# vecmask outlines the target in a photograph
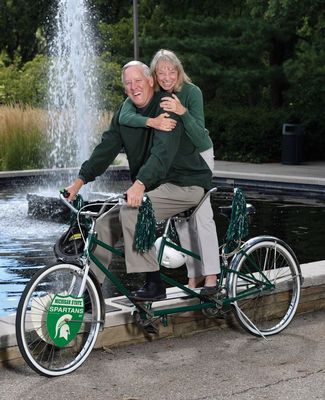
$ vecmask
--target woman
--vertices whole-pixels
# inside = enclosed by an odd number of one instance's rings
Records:
[[[213,170],[214,162],[212,142],[205,127],[202,92],[187,76],[179,59],[172,51],[162,49],[157,52],[153,58],[150,67],[154,79],[156,91],[161,90],[171,93],[172,97],[162,97],[161,107],[166,112],[155,118],[150,118],[137,114],[131,101],[127,99],[122,108],[119,121],[122,125],[137,126],[149,126],[159,130],[168,131],[172,130],[176,122],[170,118],[168,112],[172,112],[180,116],[186,133],[211,170]],[[199,252],[201,256],[201,263],[190,256],[186,262],[189,280],[188,286],[192,288],[199,287],[204,281],[204,286],[200,293],[207,295],[214,295],[217,290],[217,274],[220,270],[218,242],[215,224],[213,218],[213,212],[208,198],[190,223],[178,223],[177,228],[181,245],[186,248],[190,248],[194,252]]]

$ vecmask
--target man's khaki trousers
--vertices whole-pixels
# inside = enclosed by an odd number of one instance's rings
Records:
[[[96,228],[98,239],[113,246],[123,234],[125,249],[125,256],[126,268],[128,273],[134,273],[155,271],[159,270],[159,266],[157,262],[156,252],[154,247],[146,253],[138,253],[134,248],[133,244],[136,222],[137,224],[138,209],[124,205],[117,206],[111,211],[107,212],[97,219]],[[166,183],[147,193],[152,203],[157,222],[170,217],[197,205],[204,195],[204,189],[198,186],[182,187],[172,184]],[[105,266],[109,266],[113,254],[97,245],[94,254]],[[91,268],[96,275],[100,283],[104,282],[105,275],[91,263]]]

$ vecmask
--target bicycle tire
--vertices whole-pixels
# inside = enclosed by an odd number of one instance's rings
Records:
[[[274,237],[268,236],[262,236],[250,240],[243,245],[240,252],[234,258],[230,266],[236,273],[229,273],[229,293],[231,297],[237,299],[232,303],[235,316],[242,327],[251,334],[258,336],[269,336],[279,333],[288,326],[295,314],[299,302],[302,278],[299,264],[292,249],[284,242]],[[236,298],[246,288],[256,292],[242,298]],[[261,281],[266,283],[267,279],[273,284],[273,288],[264,290]],[[249,276],[257,277],[258,283],[251,280]]]
[[[98,284],[91,275],[87,276],[84,294],[85,304],[85,312],[79,326],[70,324],[78,322],[73,319],[69,322],[71,327],[76,333],[72,341],[64,347],[58,347],[50,336],[47,322],[48,310],[55,295],[64,296],[78,296],[83,273],[80,267],[72,264],[58,264],[50,267],[45,267],[37,272],[29,282],[23,292],[18,306],[16,318],[16,332],[17,344],[24,359],[31,368],[41,375],[49,377],[61,376],[70,373],[82,365],[89,355],[97,339],[101,320],[101,299],[98,293]]]

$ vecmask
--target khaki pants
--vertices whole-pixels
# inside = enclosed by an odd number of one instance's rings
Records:
[[[188,222],[184,221],[175,223],[182,248],[183,247],[190,250],[195,253],[200,255],[201,261],[189,256],[188,256],[186,264],[189,278],[211,275],[214,275],[220,272],[219,247],[216,226],[213,217],[213,211],[211,205],[210,198],[207,198],[192,218]],[[211,170],[213,170],[214,162],[213,149],[211,148],[200,154]]]
[[[159,270],[159,266],[157,262],[155,247],[144,253],[137,253],[134,249],[133,244],[135,229],[138,213],[138,209],[125,206],[118,206],[104,214],[96,221],[96,230],[98,234],[98,239],[113,246],[123,234],[124,239],[126,268],[128,273],[134,273],[155,271]],[[204,192],[203,188],[196,186],[182,187],[167,183],[161,185],[156,189],[147,193],[151,200],[157,221],[165,219],[190,208],[197,205],[203,196]],[[111,253],[97,246],[94,253],[97,258],[106,266],[110,264],[112,256]],[[105,275],[97,268],[91,264],[92,269],[101,283],[104,281]]]

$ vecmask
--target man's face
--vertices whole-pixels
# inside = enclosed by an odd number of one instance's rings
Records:
[[[124,85],[125,91],[127,95],[131,100],[137,108],[142,108],[146,106],[150,101],[153,95],[153,79],[150,77],[145,77],[143,69],[141,66],[131,66],[124,71]]]

